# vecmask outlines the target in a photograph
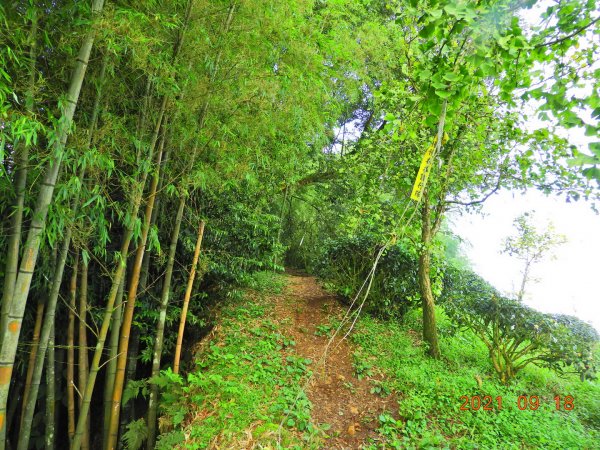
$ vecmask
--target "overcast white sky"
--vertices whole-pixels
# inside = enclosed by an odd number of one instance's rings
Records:
[[[468,214],[461,217],[454,215],[450,217],[452,230],[468,242],[462,247],[478,273],[500,290],[509,293],[517,291],[521,278],[521,264],[517,259],[500,253],[503,239],[514,232],[513,221],[520,213],[536,209],[534,222],[538,228],[544,228],[550,220],[557,232],[566,235],[568,242],[555,250],[556,259],[547,258],[534,267],[532,275],[540,281],[528,285],[525,303],[543,312],[571,314],[591,323],[600,331],[600,217],[594,213],[586,202],[566,203],[564,199],[546,196],[536,191],[531,191],[523,195],[506,192],[491,197],[484,205],[482,214]]]

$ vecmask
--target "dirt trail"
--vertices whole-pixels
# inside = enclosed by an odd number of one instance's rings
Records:
[[[375,382],[382,379],[378,374],[360,380],[354,375],[351,345],[345,340],[340,343],[338,337],[331,346],[324,366],[315,367],[317,361],[321,358],[329,338],[326,334],[321,336],[315,334],[319,325],[327,325],[336,317],[341,317],[343,310],[335,297],[323,291],[314,278],[298,272],[287,272],[289,286],[285,295],[276,300],[274,315],[281,319],[293,318],[289,330],[295,341],[297,354],[313,360],[311,368],[315,373],[307,393],[312,405],[312,417],[315,424],[327,423],[332,427],[326,432],[331,438],[326,441],[326,449],[360,449],[369,438],[377,436],[375,429],[378,424],[378,416],[385,410],[393,410],[396,405],[396,401],[393,395],[383,398],[370,392]]]

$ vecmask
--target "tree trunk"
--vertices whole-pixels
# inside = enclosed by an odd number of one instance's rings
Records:
[[[79,391],[84,392],[87,383],[88,363],[87,336],[87,309],[88,273],[88,265],[84,258],[81,258],[81,272],[79,293],[80,291],[78,341],[78,375]],[[89,450],[89,419],[84,417],[85,422],[84,433],[82,439],[82,449]],[[82,398],[80,398],[79,405],[80,411]]]
[[[7,324],[2,341],[2,347],[0,351],[0,450],[4,450],[5,446],[6,419],[6,409],[10,384],[23,317],[33,274],[36,264],[43,231],[45,227],[47,214],[52,198],[62,159],[67,138],[71,128],[73,117],[95,37],[95,26],[92,25],[86,35],[77,57],[66,101],[53,150],[53,157],[48,163],[45,175],[40,187],[21,261],[18,275],[16,279],[13,298],[9,310]],[[103,8],[104,0],[94,0],[92,6],[92,14],[93,18],[97,17]]]
[[[72,441],[75,431],[75,391],[74,387],[75,371],[75,350],[74,346],[75,342],[75,316],[74,314],[76,302],[77,288],[77,275],[79,263],[79,253],[76,253],[75,260],[73,266],[70,284],[70,292],[69,313],[67,337],[67,387],[68,409],[68,432],[69,440]]]
[[[191,270],[189,276],[182,308],[174,359],[173,370],[174,373],[179,373],[181,352],[184,331],[189,303],[193,287],[196,271],[197,264],[199,257],[204,231],[205,223],[201,220],[199,227],[197,240],[195,248]]]
[[[525,290],[526,284],[529,278],[530,262],[531,261],[527,261],[527,262],[524,269],[523,274],[521,285],[519,290],[517,294],[517,300],[522,303],[525,294]]]
[[[423,339],[429,345],[428,354],[432,357],[437,359],[441,356],[438,339],[435,314],[435,307],[433,294],[431,288],[430,272],[431,266],[431,253],[430,246],[432,241],[431,224],[429,204],[427,197],[428,192],[425,192],[422,210],[422,229],[421,238],[422,248],[419,255],[418,268],[419,285],[422,303],[423,319]]]
[[[151,378],[159,374],[163,343],[164,331],[166,316],[170,295],[170,288],[178,239],[185,206],[185,198],[182,193],[180,200],[174,226],[171,237],[165,277],[163,284],[161,296],[159,317],[157,325],[157,332],[154,346]],[[148,433],[147,446],[148,450],[154,449],[156,434],[157,402],[158,398],[158,386],[152,383],[149,401],[148,418],[147,422],[148,428]]]
[[[55,411],[56,399],[55,368],[55,329],[53,325],[51,331],[48,341],[46,373],[46,383],[47,387],[46,396],[46,410],[45,433],[45,444],[46,450],[53,450],[55,446]]]

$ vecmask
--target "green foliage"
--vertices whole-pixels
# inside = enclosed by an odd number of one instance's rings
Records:
[[[600,339],[599,335],[592,326],[572,316],[545,314],[528,307],[518,301],[505,298],[486,282],[471,271],[449,268],[446,274],[442,299],[445,311],[458,328],[469,330],[483,342],[488,349],[493,366],[502,382],[507,382],[529,364],[547,367],[562,373],[568,366],[578,373],[586,371],[591,364],[593,348]]]
[[[520,378],[508,387],[487,374],[491,369],[486,347],[470,332],[461,332],[442,337],[440,344],[445,358],[440,361],[427,358],[423,345],[412,330],[401,324],[379,321],[364,315],[358,322],[356,332],[351,339],[356,345],[355,358],[360,361],[368,361],[386,375],[386,384],[398,398],[398,409],[379,417],[381,440],[364,448],[395,448],[400,449],[435,448],[593,448],[599,437],[600,385],[596,382],[581,383],[576,376],[560,378],[547,369],[530,366],[524,369]],[[483,396],[502,397],[502,410],[459,410],[463,402],[461,396]],[[554,399],[556,395],[573,395],[576,407],[571,411],[556,411]],[[539,396],[540,406],[538,410],[519,410],[517,402],[520,395]]]
[[[127,431],[123,435],[122,439],[126,450],[139,450],[148,436],[148,432],[146,422],[144,419],[139,419],[127,424]]]
[[[418,298],[418,288],[416,258],[414,254],[401,244],[389,247],[379,261],[371,289],[365,308],[370,313],[384,317],[401,317],[410,307],[414,306]],[[361,287],[372,267],[378,246],[376,238],[371,235],[362,235],[357,237],[343,238],[327,241],[323,247],[323,252],[316,267],[316,271],[333,289],[337,293],[348,299],[353,297]]]
[[[262,294],[280,294],[283,292],[285,285],[285,281],[283,277],[272,272],[264,271],[259,271],[248,276],[245,280],[243,285]]]
[[[110,274],[140,242],[143,214],[131,207],[140,196],[146,203],[149,180],[160,172],[149,150],[156,142],[163,149],[157,205],[145,256],[144,291],[138,293],[134,324],[142,336],[139,375],[148,371],[158,315],[156,305],[179,197],[187,199],[166,319],[165,353],[171,351],[199,220],[207,222],[196,292],[190,306],[188,339],[206,325],[219,291],[228,293],[229,301],[243,303],[240,285],[262,293],[282,293],[281,282],[266,272],[283,270],[284,261],[315,269],[334,290],[349,299],[358,290],[370,268],[376,249],[395,235],[403,237],[382,256],[366,310],[381,317],[401,318],[417,303],[416,256],[433,252],[432,284],[435,297],[441,293],[442,247],[434,237],[450,206],[473,208],[499,188],[534,188],[563,194],[570,200],[598,198],[593,180],[600,180],[597,134],[600,107],[596,0],[553,2],[422,0],[326,1],[194,0],[189,25],[183,34],[187,1],[107,2],[97,23],[90,23],[90,1],[4,1],[0,10],[0,274],[4,277],[13,217],[22,211],[24,220],[16,242],[25,243],[46,169],[60,163],[60,175],[52,194],[26,308],[13,382],[22,376],[37,298],[46,298],[61,240],[72,230],[72,244],[90,264],[90,348],[111,288]],[[286,414],[295,430],[308,429],[308,400],[295,390],[276,389],[306,375],[311,364],[295,359],[276,361],[273,347],[293,348],[293,341],[265,322],[244,330],[239,316],[223,338],[223,346],[204,350],[205,368],[187,382],[165,372],[174,397],[165,391],[165,407],[177,428],[189,425],[189,409],[202,416],[205,427],[192,438],[206,445],[232,414],[232,428],[247,426],[253,412],[266,419],[261,432],[272,433],[278,418]],[[587,363],[587,348],[580,342],[593,337],[586,327],[567,317],[539,317],[508,302],[506,310],[523,312],[522,327],[539,320],[541,329],[534,341],[573,366]],[[66,89],[82,40],[92,25],[96,31],[93,50],[77,100],[75,118],[63,153],[54,151],[65,125]],[[441,124],[448,138],[435,155],[424,203],[418,207],[408,199],[421,159]],[[575,149],[553,126],[579,129],[592,141],[586,149]],[[542,8],[543,27],[524,23],[520,13],[537,5]],[[224,370],[249,364],[255,378],[225,379]],[[548,127],[531,131],[525,113],[532,104],[539,119],[551,122]],[[170,448],[184,435],[177,429],[162,435],[159,445]],[[123,404],[147,388],[143,383],[129,382]],[[244,361],[245,341],[249,335],[260,338]],[[121,255],[120,246],[129,229],[134,233],[130,248]],[[126,434],[133,448],[140,424],[136,421]],[[495,311],[493,305],[483,302],[474,318]],[[578,349],[566,351],[555,346],[549,335]],[[62,324],[69,311],[60,303],[55,320]],[[398,422],[386,417],[381,423],[393,434]],[[421,239],[422,225],[432,225],[432,239]],[[290,411],[290,399],[300,395],[301,409]],[[438,435],[433,432],[421,445],[437,445]],[[468,311],[478,307],[461,297],[461,307]],[[21,432],[15,424],[8,437],[13,441]],[[57,342],[65,342],[65,331],[57,327]],[[24,189],[15,187],[26,169]],[[410,426],[422,430],[423,417]],[[63,281],[61,295],[66,297],[68,288]],[[201,410],[188,403],[193,396]],[[355,140],[344,137],[352,128]]]
[[[283,419],[282,444],[287,448],[304,448],[317,433],[310,421],[311,405],[300,386],[310,373],[312,361],[294,355],[293,342],[283,333],[278,331],[280,325],[272,321],[269,311],[270,307],[262,297],[251,297],[247,293],[244,298],[223,307],[216,337],[196,355],[197,369],[189,373],[186,380],[168,371],[163,371],[158,379],[152,381],[161,387],[162,430],[165,434],[159,438],[157,448],[165,449],[176,443],[203,448],[212,442],[230,448],[238,447],[250,432],[253,439],[266,445],[276,440],[278,425]],[[281,286],[281,280],[275,276],[269,283],[265,273],[256,277],[269,286]],[[281,357],[284,348],[287,356]]]

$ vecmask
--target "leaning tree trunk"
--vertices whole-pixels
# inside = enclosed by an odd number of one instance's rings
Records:
[[[53,156],[48,164],[45,175],[40,187],[21,261],[18,275],[16,279],[13,298],[9,309],[7,325],[2,340],[2,346],[0,354],[0,450],[5,449],[6,411],[10,383],[26,304],[33,274],[36,264],[43,231],[45,227],[47,213],[51,202],[63,155],[64,149],[71,126],[94,40],[95,36],[95,27],[93,23],[85,37],[77,57],[66,101],[53,149]],[[94,0],[92,6],[92,18],[98,17],[103,7],[104,0]]]
[[[166,271],[162,289],[160,305],[159,319],[157,325],[157,332],[154,346],[151,378],[159,374],[160,366],[163,344],[164,330],[166,318],[166,314],[170,295],[170,288],[175,258],[176,251],[185,204],[185,198],[182,193],[180,200],[178,209],[171,237]],[[158,396],[158,386],[152,383],[149,401],[148,417],[147,421],[148,427],[148,431],[147,446],[148,450],[154,449],[156,434],[157,402]]]
[[[422,209],[422,227],[421,238],[422,248],[420,252],[418,264],[418,271],[419,285],[422,303],[423,319],[423,339],[429,345],[428,352],[430,356],[437,359],[441,355],[439,346],[435,314],[435,307],[433,293],[431,287],[430,271],[431,269],[431,252],[430,248],[432,237],[431,222],[429,204],[426,191],[424,194],[424,198]]]
[[[182,308],[175,353],[173,368],[174,373],[179,373],[181,351],[184,331],[189,303],[193,287],[196,271],[198,261],[204,232],[205,223],[201,220],[199,227],[197,240],[195,248],[191,270],[189,276]]]
[[[25,422],[20,434],[24,440],[23,446],[27,447],[29,436],[31,429],[36,402],[37,394],[41,380],[44,363],[44,359],[50,335],[54,330],[56,308],[62,282],[65,265],[71,241],[73,227],[69,224],[66,229],[65,234],[56,266],[46,313],[43,326],[39,354],[36,360],[32,384],[36,397],[24,402]],[[97,93],[92,110],[92,115],[88,132],[87,149],[91,148],[99,114],[102,91],[107,65],[108,57],[105,56],[100,70],[99,79],[100,86]],[[69,398],[69,417],[68,422],[69,438],[73,439],[74,429],[74,398],[73,387],[71,383]],[[71,203],[71,209],[75,218],[79,207],[80,191],[78,190]],[[74,344],[74,318],[73,311],[69,311],[69,336],[71,336],[71,343]],[[80,169],[78,176],[80,181],[85,178],[85,167]],[[74,347],[70,345],[69,350],[69,355],[74,364]],[[74,380],[74,374],[69,371],[74,370],[72,364],[68,370],[70,377]],[[87,283],[87,274],[82,274],[82,282]],[[83,286],[82,295],[87,295],[87,286]],[[76,287],[76,279],[72,285]],[[73,275],[77,277],[77,270]],[[71,295],[75,295],[74,289]],[[72,302],[76,301],[73,296]],[[87,270],[87,266],[83,264]]]

